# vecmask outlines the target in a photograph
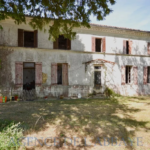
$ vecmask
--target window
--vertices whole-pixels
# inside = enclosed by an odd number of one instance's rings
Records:
[[[148,66],[147,69],[147,83],[150,83],[150,66]]]
[[[131,83],[131,66],[126,66],[125,72],[126,74],[126,80],[125,78],[126,83]]]
[[[149,56],[150,54],[150,42],[148,42],[147,45],[147,52]]]
[[[101,85],[101,66],[94,66],[94,86],[95,88],[99,88]]]
[[[59,37],[53,44],[53,49],[57,49],[70,50],[71,48],[71,41],[63,36],[64,35],[59,35]]]
[[[129,54],[129,41],[126,41],[126,54]]]
[[[24,47],[34,47],[34,32],[24,31]]]
[[[101,52],[101,39],[96,38],[95,41],[96,39],[95,44],[96,42],[95,47],[96,45],[95,50],[97,52]]]
[[[57,84],[62,84],[62,64],[58,64],[57,67]]]

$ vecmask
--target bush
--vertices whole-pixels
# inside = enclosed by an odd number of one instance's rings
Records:
[[[106,95],[106,96],[111,97],[112,95],[112,97],[116,96],[120,96],[120,95],[116,93],[111,89],[107,87],[106,88],[104,92]]]
[[[0,150],[18,150],[21,144],[21,141],[18,139],[21,139],[23,136],[23,129],[21,128],[21,124],[19,123],[15,124],[15,123],[8,121],[9,122],[4,121],[6,122],[0,123]]]

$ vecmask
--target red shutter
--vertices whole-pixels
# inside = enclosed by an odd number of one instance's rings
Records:
[[[134,84],[137,85],[138,85],[138,67],[134,66],[133,68],[134,76]]]
[[[124,85],[125,85],[125,66],[121,66],[121,84]]]
[[[126,54],[126,40],[123,40],[123,54]]]
[[[57,63],[52,63],[51,66],[51,84],[57,84]]]
[[[66,63],[64,64],[62,64],[62,84],[64,85],[68,85],[68,64]]]
[[[15,65],[15,74],[16,72],[15,80],[15,84],[18,85],[23,85],[23,62],[16,62]]]
[[[132,54],[132,41],[129,41],[129,54]]]
[[[147,52],[149,56],[150,54],[150,42],[148,42],[147,45]]]
[[[24,31],[22,29],[18,29],[18,45],[19,47],[23,47],[24,45],[23,39],[25,38],[23,38],[24,34]]]
[[[144,85],[147,84],[147,67],[144,67],[143,70],[143,83]]]
[[[35,63],[35,76],[36,80],[35,78],[36,82],[35,80],[36,85],[41,85],[42,83],[42,63]]]
[[[102,52],[106,52],[106,38],[103,38],[102,41]]]
[[[71,50],[71,40],[67,39],[67,50]]]
[[[53,42],[53,49],[58,49],[58,39],[55,39],[57,40]]]
[[[38,30],[35,30],[34,33],[34,47],[38,47]]]
[[[95,37],[92,37],[92,52],[95,52]]]

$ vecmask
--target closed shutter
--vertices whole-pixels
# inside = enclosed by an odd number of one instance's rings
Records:
[[[147,67],[144,67],[143,70],[143,83],[144,85],[147,84]]]
[[[95,52],[95,37],[92,37],[92,52]]]
[[[102,38],[102,52],[106,52],[106,38]]]
[[[71,50],[71,40],[67,39],[67,50]]]
[[[134,78],[134,84],[137,85],[138,85],[138,67],[134,66],[133,68]]]
[[[125,66],[121,66],[121,84],[124,85],[125,85]]]
[[[147,52],[149,56],[150,54],[150,42],[148,42],[147,45]]]
[[[42,83],[42,63],[38,62],[39,63],[35,63],[35,79],[36,81],[35,80],[36,85],[41,85]]]
[[[18,45],[19,47],[23,47],[24,45],[24,41],[23,43],[24,37],[23,39],[24,33],[23,29],[18,29]]]
[[[16,73],[15,78],[15,84],[17,85],[21,85],[22,87],[23,83],[23,62],[16,62],[15,65],[15,75]]]
[[[51,84],[57,84],[57,63],[52,63],[51,66]]]
[[[64,64],[62,64],[62,84],[64,85],[68,85],[68,64],[66,63]]]
[[[35,30],[34,33],[34,47],[38,47],[38,30]]]
[[[58,45],[58,39],[56,39],[53,43],[53,49],[58,49],[59,48]]]
[[[129,41],[129,54],[132,54],[132,41]]]
[[[126,48],[127,50],[126,45],[126,40],[123,40],[123,54],[126,54]]]

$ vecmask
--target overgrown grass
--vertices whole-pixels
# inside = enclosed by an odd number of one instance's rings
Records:
[[[108,100],[104,99],[96,99],[64,100],[47,100],[43,101],[23,102],[12,102],[0,105],[0,119],[7,119],[11,121],[20,122],[22,123],[25,130],[24,135],[35,133],[38,135],[39,131],[46,132],[46,136],[52,127],[56,127],[56,136],[64,137],[69,136],[68,134],[72,133],[72,136],[88,137],[92,137],[91,143],[92,142],[94,143],[98,136],[102,142],[104,137],[108,138],[113,137],[117,138],[119,140],[123,137],[126,143],[125,147],[120,149],[141,149],[141,147],[137,147],[136,140],[131,146],[129,138],[134,139],[141,136],[150,147],[150,116],[149,118],[150,110],[150,97],[121,97],[114,97]]]

